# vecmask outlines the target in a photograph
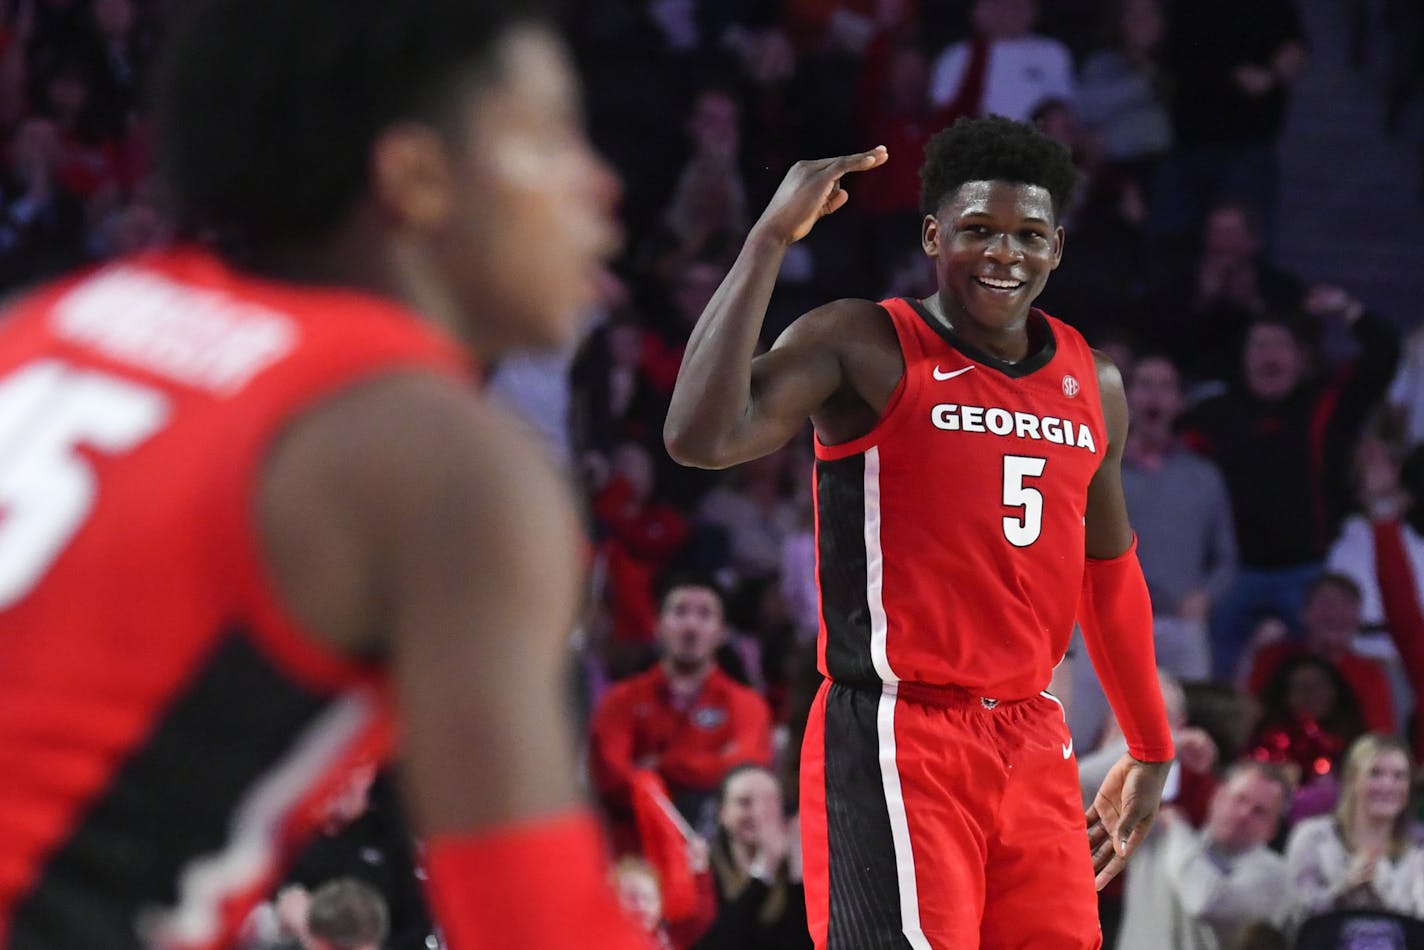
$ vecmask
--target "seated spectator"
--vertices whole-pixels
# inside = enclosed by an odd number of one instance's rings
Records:
[[[1355,361],[1321,382],[1308,377],[1307,327],[1297,320],[1264,314],[1250,325],[1241,359],[1245,378],[1241,385],[1199,404],[1182,419],[1188,443],[1212,458],[1222,470],[1231,497],[1241,564],[1236,585],[1218,604],[1212,621],[1213,673],[1220,679],[1232,679],[1250,630],[1261,616],[1274,615],[1295,621],[1331,539],[1351,504],[1349,460],[1368,416],[1378,404],[1398,356],[1398,333],[1388,321],[1365,312],[1362,304],[1337,287],[1316,287],[1306,301],[1307,310],[1317,318],[1341,319],[1361,345]]]
[[[312,894],[307,913],[303,950],[383,950],[388,930],[388,917],[385,901],[378,892],[354,879],[342,878],[323,885]]]
[[[694,950],[810,950],[812,943],[807,928],[804,889],[801,883],[795,827],[786,820],[781,784],[772,771],[755,764],[735,768],[723,779],[718,800],[718,827],[711,851],[711,864],[718,903],[717,915],[711,927],[694,946]]]
[[[1392,737],[1370,734],[1357,738],[1346,755],[1339,803],[1333,813],[1301,821],[1291,832],[1286,851],[1292,886],[1293,919],[1297,921],[1332,910],[1354,908],[1380,909],[1424,918],[1424,827],[1412,819],[1408,810],[1412,762],[1403,743]]]
[[[1260,693],[1261,716],[1246,754],[1248,758],[1284,766],[1298,787],[1292,802],[1292,819],[1323,813],[1334,806],[1339,787],[1335,777],[1343,751],[1365,731],[1361,702],[1339,671],[1330,662],[1306,652],[1282,659]]]
[[[1212,798],[1204,827],[1198,832],[1176,808],[1165,806],[1151,832],[1135,854],[1126,877],[1123,923],[1117,945],[1122,950],[1156,948],[1227,948],[1246,927],[1256,922],[1283,923],[1290,905],[1290,888],[1285,859],[1267,846],[1276,834],[1290,797],[1289,781],[1277,767],[1246,761],[1232,767]]]
[[[1088,131],[1100,141],[1104,160],[1145,189],[1152,170],[1170,148],[1172,140],[1171,122],[1165,98],[1166,79],[1160,58],[1166,23],[1161,0],[1119,0],[1109,6],[1113,39],[1111,46],[1090,53],[1083,63],[1078,82],[1080,116]]]
[[[640,930],[649,936],[654,945],[662,950],[675,950],[663,919],[661,890],[656,873],[646,861],[632,857],[624,857],[614,867],[611,875],[615,892],[623,911],[636,922]]]
[[[11,142],[9,166],[0,173],[0,286],[14,287],[71,267],[81,260],[84,211],[80,199],[64,185],[59,176],[61,146],[55,125],[47,119],[29,118],[19,125]]]
[[[1366,727],[1375,732],[1394,733],[1397,725],[1387,670],[1378,660],[1355,652],[1354,641],[1361,631],[1360,592],[1352,579],[1340,574],[1324,573],[1312,583],[1300,616],[1305,635],[1301,641],[1280,641],[1263,646],[1257,651],[1248,681],[1248,691],[1258,695],[1282,661],[1289,656],[1311,654],[1332,664],[1344,678],[1360,701]]]
[[[615,684],[601,701],[592,718],[589,757],[593,783],[615,820],[615,843],[627,847],[632,840],[626,823],[630,813],[629,784],[634,768],[650,768],[660,775],[679,810],[695,828],[712,825],[708,811],[721,781],[730,769],[741,762],[770,763],[770,716],[765,702],[755,691],[737,684],[717,666],[716,655],[726,636],[723,595],[711,578],[684,574],[671,580],[662,599],[657,632],[664,652],[659,663],[646,672]]]
[[[980,115],[995,114],[1025,122],[1039,103],[1048,98],[1075,99],[1072,55],[1061,41],[1032,33],[1039,14],[1038,0],[976,0],[972,8],[973,38],[950,45],[934,62],[930,88],[931,100],[939,109],[955,103],[957,114]]]

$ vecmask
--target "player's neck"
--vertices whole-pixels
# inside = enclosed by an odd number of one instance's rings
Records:
[[[1028,319],[1030,309],[1001,326],[986,324],[977,320],[957,301],[944,290],[921,301],[929,312],[960,339],[971,346],[1003,362],[1015,364],[1027,358],[1036,347],[1029,330]]]

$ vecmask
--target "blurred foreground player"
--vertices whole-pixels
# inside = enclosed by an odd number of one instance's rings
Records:
[[[814,422],[823,685],[811,713],[802,754],[802,840],[810,931],[818,948],[1095,948],[1101,944],[1094,890],[1112,877],[1145,835],[1154,817],[1173,750],[1153,661],[1150,605],[1123,499],[1119,473],[1128,416],[1121,377],[1075,330],[1030,307],[1061,258],[1065,232],[1056,222],[1075,180],[1067,151],[1029,126],[994,117],[961,121],[931,140],[922,170],[923,248],[934,263],[939,291],[925,300],[839,300],[800,317],[764,356],[752,355],[785,248],[848,200],[840,179],[886,162],[883,149],[793,167],[693,331],[664,433],[672,456],[685,464],[722,468],[771,452]],[[1111,768],[1084,822],[1071,739],[1059,702],[1045,690],[1068,645],[1076,616],[1130,750]]]
[[[618,185],[583,137],[573,76],[559,41],[529,0],[206,0],[184,3],[156,89],[162,164],[192,244],[116,263],[32,293],[0,321],[0,947],[15,949],[223,948],[254,898],[262,896],[343,772],[389,738],[393,695],[413,822],[424,838],[434,906],[451,948],[634,947],[606,887],[594,822],[579,804],[559,685],[580,586],[577,518],[561,478],[468,384],[469,356],[488,361],[512,346],[566,342],[617,238],[610,216]]]

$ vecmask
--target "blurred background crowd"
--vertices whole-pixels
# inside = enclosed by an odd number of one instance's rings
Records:
[[[818,621],[809,434],[772,456],[723,473],[679,469],[661,449],[661,426],[688,333],[789,164],[886,144],[891,162],[852,184],[852,201],[788,253],[762,337],[767,345],[797,315],[834,297],[928,296],[934,281],[919,246],[918,166],[925,141],[959,116],[992,112],[1035,123],[1072,150],[1082,182],[1066,213],[1067,251],[1039,305],[1077,327],[1122,367],[1134,418],[1123,475],[1155,610],[1158,659],[1181,750],[1159,829],[1101,903],[1107,947],[1247,947],[1424,946],[1424,833],[1413,779],[1424,736],[1415,690],[1424,677],[1424,332],[1410,332],[1424,317],[1424,2],[1396,0],[584,0],[567,18],[594,138],[623,176],[626,248],[577,351],[521,357],[489,369],[488,389],[536,426],[585,489],[595,554],[573,685],[586,723],[589,784],[608,814],[619,894],[659,942],[678,950],[809,948],[801,902],[795,778],[801,729],[814,689]],[[166,0],[0,0],[0,291],[15,292],[49,275],[172,239],[153,176],[142,90]],[[250,926],[252,947],[438,947],[419,889],[419,846],[403,831],[389,775],[369,769],[332,803],[329,827]],[[1080,650],[1058,675],[1088,797],[1124,743]]]

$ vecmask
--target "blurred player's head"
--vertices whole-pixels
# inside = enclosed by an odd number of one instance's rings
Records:
[[[1230,853],[1240,853],[1266,844],[1273,839],[1290,800],[1291,792],[1289,781],[1280,769],[1267,763],[1245,762],[1232,767],[1212,797],[1206,820],[1207,836],[1217,848]]]
[[[322,885],[312,894],[307,914],[307,927],[309,939],[305,944],[308,950],[379,950],[384,944],[389,928],[388,911],[384,898],[370,887],[352,878],[341,878]]]
[[[695,574],[676,575],[665,584],[660,606],[658,635],[662,644],[664,659],[676,673],[693,674],[709,669],[715,662],[716,654],[724,639],[725,602],[721,590],[712,577]]]
[[[1064,234],[1058,219],[1073,191],[1076,174],[1068,149],[1032,126],[997,116],[961,119],[930,139],[921,171],[924,252],[934,259],[942,303],[953,316],[965,315],[985,328],[1002,328],[1020,324],[1062,257]]]
[[[619,190],[615,177],[590,148],[581,123],[577,85],[568,57],[538,0],[188,0],[170,35],[154,89],[160,163],[184,229],[246,254],[254,266],[286,279],[367,287],[399,296],[464,335],[483,356],[515,346],[562,343],[576,331],[576,315],[591,302],[603,262],[617,241],[611,211]]]

